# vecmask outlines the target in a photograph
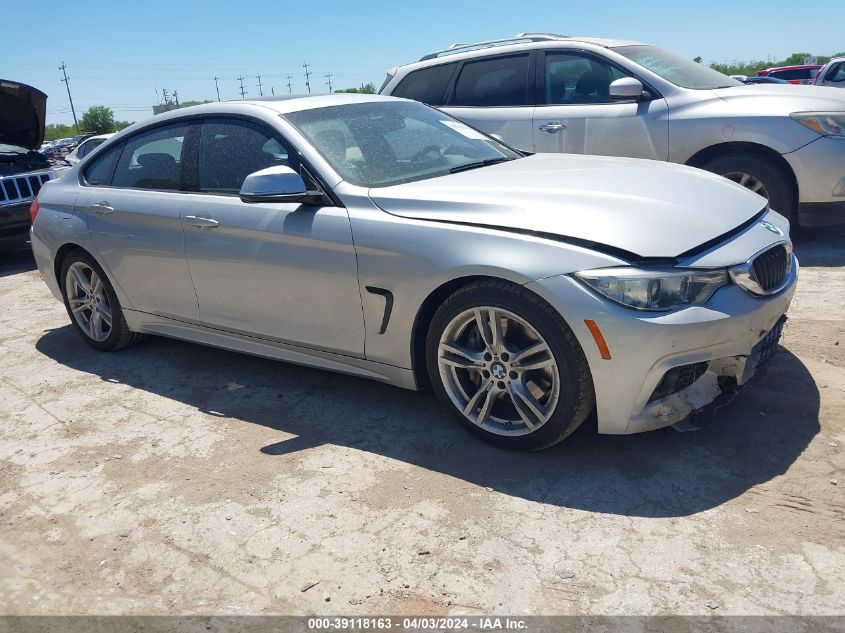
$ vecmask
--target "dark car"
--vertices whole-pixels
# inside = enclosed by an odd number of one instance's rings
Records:
[[[752,85],[761,84],[789,84],[790,82],[786,80],[771,76],[751,76],[740,80],[741,81],[746,84]]]
[[[40,147],[44,134],[47,96],[39,90],[14,81],[0,80],[0,250],[25,243],[28,237],[31,220],[29,210],[43,183],[55,176],[46,156],[34,150]]]

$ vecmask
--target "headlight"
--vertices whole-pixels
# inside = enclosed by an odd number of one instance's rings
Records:
[[[650,271],[642,269],[621,267],[578,272],[573,275],[601,295],[624,306],[642,310],[660,311],[707,301],[717,289],[729,283],[727,270],[715,270],[699,271],[688,269]]]
[[[845,137],[845,113],[796,112],[790,115],[792,118],[806,127],[822,135],[829,136]]]

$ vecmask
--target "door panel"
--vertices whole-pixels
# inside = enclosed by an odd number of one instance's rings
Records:
[[[304,174],[309,191],[319,187],[302,168],[297,153],[277,131],[262,123],[242,119],[210,118],[203,121],[199,137],[198,184],[199,193],[191,194],[182,212],[188,263],[199,300],[200,320],[207,325],[340,353],[364,356],[364,323],[357,276],[357,262],[346,208],[285,203],[243,203],[237,194],[247,174],[272,166],[285,166]]]
[[[186,194],[175,192],[164,192],[98,187],[86,187],[77,202],[77,211],[84,214],[95,245],[104,264],[137,310],[184,319],[195,320],[199,317],[196,294],[188,270],[184,252],[184,238],[178,212]]]
[[[567,51],[546,53],[540,71],[542,78],[542,104],[536,107],[533,118],[534,150],[538,152],[557,152],[634,157],[668,161],[668,108],[664,99],[658,98],[640,102],[616,102],[609,97],[608,89],[611,81],[627,75],[621,69],[596,56]]]
[[[500,136],[505,142],[515,148],[530,152],[534,150],[534,142],[532,126],[532,120],[535,110],[534,106],[522,106],[520,107],[452,107],[440,108],[450,115],[487,134]]]
[[[233,196],[194,194],[182,209],[188,262],[199,300],[201,321],[206,325],[264,336],[310,347],[363,356],[364,342],[363,316],[357,277],[357,264],[347,212],[344,208],[275,203],[248,204]],[[210,218],[216,222],[215,226],[198,227],[187,216]]]
[[[184,253],[184,238],[178,211],[186,195],[180,191],[182,156],[189,124],[177,123],[143,132],[112,148],[96,158],[84,171],[85,186],[77,201],[77,211],[84,214],[95,245],[103,262],[134,308],[140,311],[194,321],[199,315],[195,291],[189,275]]]

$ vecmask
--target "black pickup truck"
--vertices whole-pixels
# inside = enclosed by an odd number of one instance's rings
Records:
[[[37,89],[17,82],[0,79],[0,251],[26,243],[31,222],[29,208],[44,182],[55,177],[47,158],[35,150],[40,147],[44,137],[47,95]]]

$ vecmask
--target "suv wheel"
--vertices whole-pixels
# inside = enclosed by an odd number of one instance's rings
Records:
[[[796,208],[796,196],[790,176],[783,167],[769,159],[752,154],[737,153],[724,155],[711,160],[704,164],[702,168],[725,177],[751,190],[768,199],[771,208],[789,219],[793,219]]]
[[[426,351],[428,370],[435,392],[442,404],[456,415],[465,427],[490,442],[512,448],[536,451],[561,441],[578,427],[593,409],[594,401],[592,382],[584,354],[570,329],[559,314],[542,299],[523,288],[506,282],[489,280],[470,284],[451,295],[437,311],[428,332]]]

